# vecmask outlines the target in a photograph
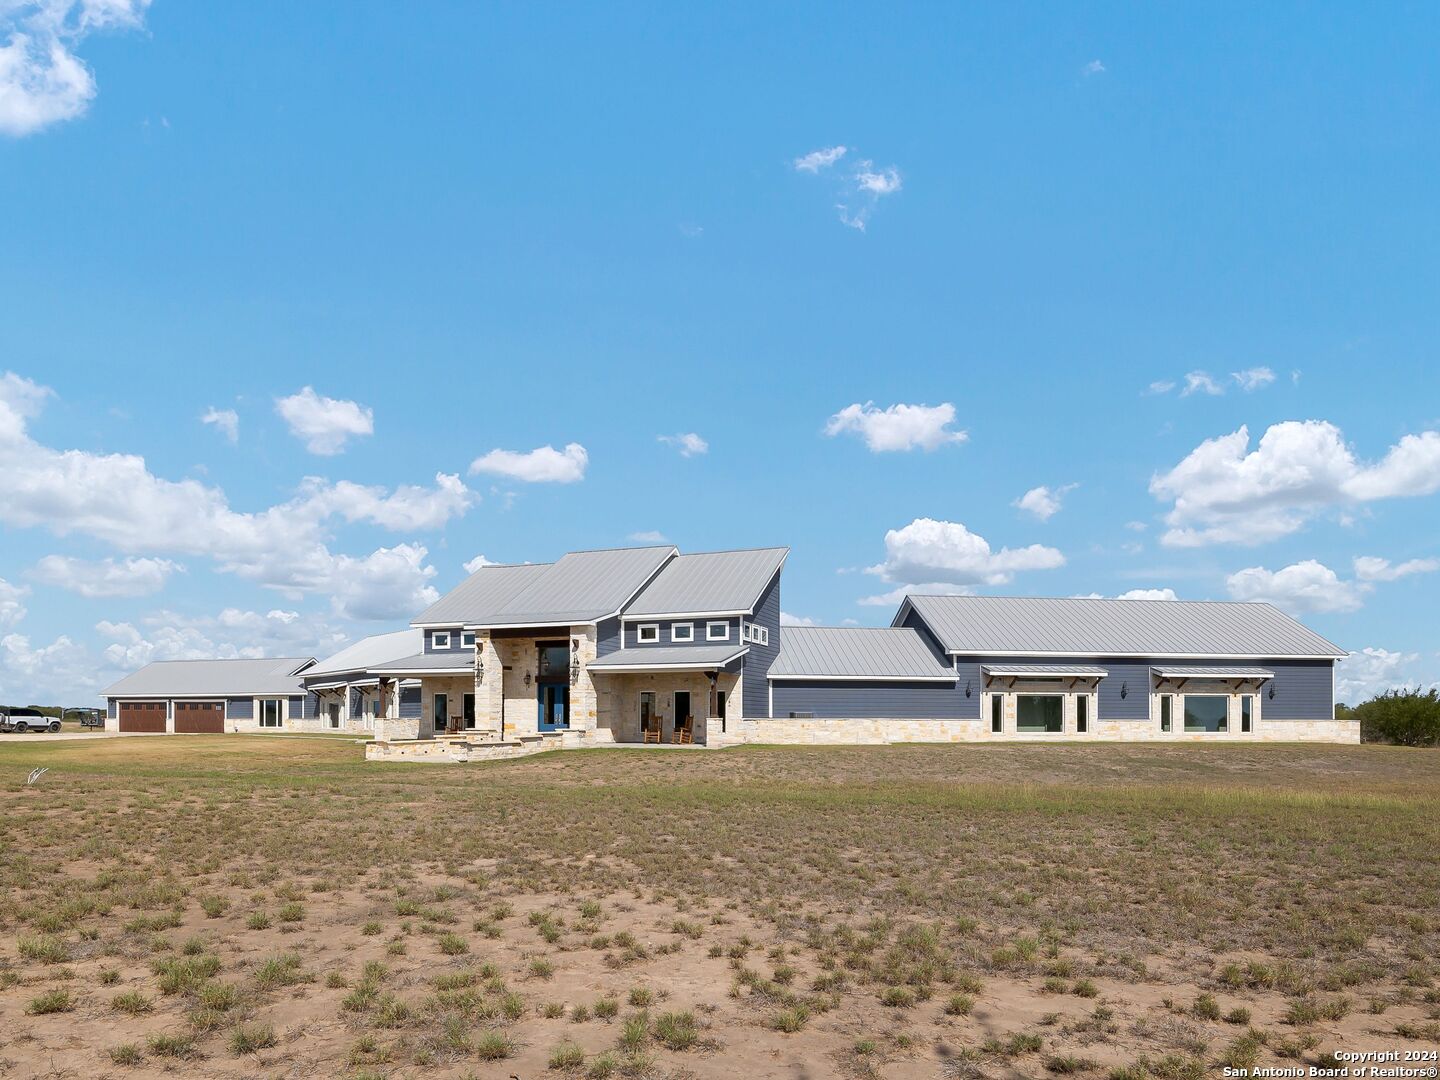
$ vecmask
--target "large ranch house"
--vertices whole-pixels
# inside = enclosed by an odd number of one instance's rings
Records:
[[[688,554],[663,546],[572,552],[553,563],[484,566],[414,619],[410,629],[366,639],[325,660],[185,661],[151,665],[108,690],[111,729],[184,732],[204,713],[208,730],[330,730],[369,734],[371,758],[464,759],[503,757],[541,749],[620,744],[728,746],[746,742],[864,744],[914,741],[1060,740],[1359,741],[1356,724],[1334,719],[1334,664],[1345,652],[1269,604],[1247,603],[917,595],[904,599],[888,628],[780,626],[780,589],[787,548],[767,548]]]

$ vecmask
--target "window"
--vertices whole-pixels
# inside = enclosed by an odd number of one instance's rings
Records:
[[[671,638],[672,642],[692,642],[694,639],[694,625],[691,623],[674,623],[671,627]]]
[[[260,700],[260,727],[265,728],[280,728],[282,724],[282,700],[277,698],[268,698]]]
[[[1222,733],[1228,730],[1228,711],[1229,697],[1225,695],[1187,695],[1183,697],[1184,711],[1184,731],[1192,733]]]
[[[450,648],[451,635],[449,631],[434,631],[432,634],[432,648],[437,650]]]
[[[726,715],[726,691],[721,690],[716,692],[716,700],[717,716],[723,719]]]
[[[768,645],[768,628],[759,624],[751,622],[743,625],[742,637],[746,640],[763,645]]]
[[[711,621],[706,623],[706,639],[710,641],[722,640],[728,642],[730,634],[730,624],[726,621]]]
[[[1241,733],[1248,734],[1252,732],[1253,716],[1253,704],[1255,699],[1253,695],[1246,695],[1241,697]]]
[[[1160,710],[1160,729],[1162,733],[1170,733],[1172,729],[1172,705],[1173,697],[1170,695],[1161,695],[1159,700]]]
[[[476,643],[476,633],[473,631],[463,631],[461,637],[462,647],[473,648]]]
[[[642,691],[640,695],[640,723],[642,733],[659,729],[659,718],[656,711],[656,694],[652,691]]]
[[[814,712],[791,711],[788,715],[789,718],[796,719],[810,719],[814,718]]]
[[[990,698],[990,729],[993,734],[1003,734],[1003,720],[1004,700],[1003,695],[993,694]]]
[[[1017,713],[1016,731],[1020,733],[1043,733],[1050,734],[1063,732],[1063,711],[1064,699],[1063,695],[1045,695],[1023,694],[1016,697]]]
[[[568,680],[569,650],[568,643],[543,642],[538,645],[538,669],[537,674],[540,679]]]
[[[1077,734],[1084,734],[1088,732],[1089,695],[1080,693],[1076,698],[1076,719],[1075,730]]]
[[[660,638],[659,629],[658,624],[645,624],[637,627],[637,642],[641,644],[652,643],[658,643]]]

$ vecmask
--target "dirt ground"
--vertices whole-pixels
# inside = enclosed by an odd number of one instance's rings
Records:
[[[489,766],[366,764],[350,740],[199,736],[0,745],[0,1077],[617,1077],[890,1078],[1073,1075],[1132,1080],[1217,1076],[1223,1066],[1320,1064],[1342,1049],[1428,1050],[1440,1044],[1439,756],[1387,747],[1015,746],[568,752]]]

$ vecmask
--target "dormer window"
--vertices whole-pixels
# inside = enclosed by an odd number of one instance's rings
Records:
[[[473,631],[463,631],[461,637],[462,647],[473,648],[476,643],[476,633]]]
[[[432,648],[438,650],[451,648],[451,635],[450,631],[434,631],[432,634]]]
[[[728,621],[711,621],[706,623],[706,641],[728,641],[730,636],[730,625]]]
[[[674,623],[671,627],[671,638],[672,642],[693,642],[694,638],[694,623]]]
[[[644,624],[637,627],[637,642],[641,644],[649,644],[658,643],[660,639],[659,624]]]

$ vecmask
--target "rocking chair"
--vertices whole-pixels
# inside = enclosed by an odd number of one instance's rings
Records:
[[[672,744],[683,745],[693,745],[693,716],[686,716],[682,725],[677,723],[672,736]]]

